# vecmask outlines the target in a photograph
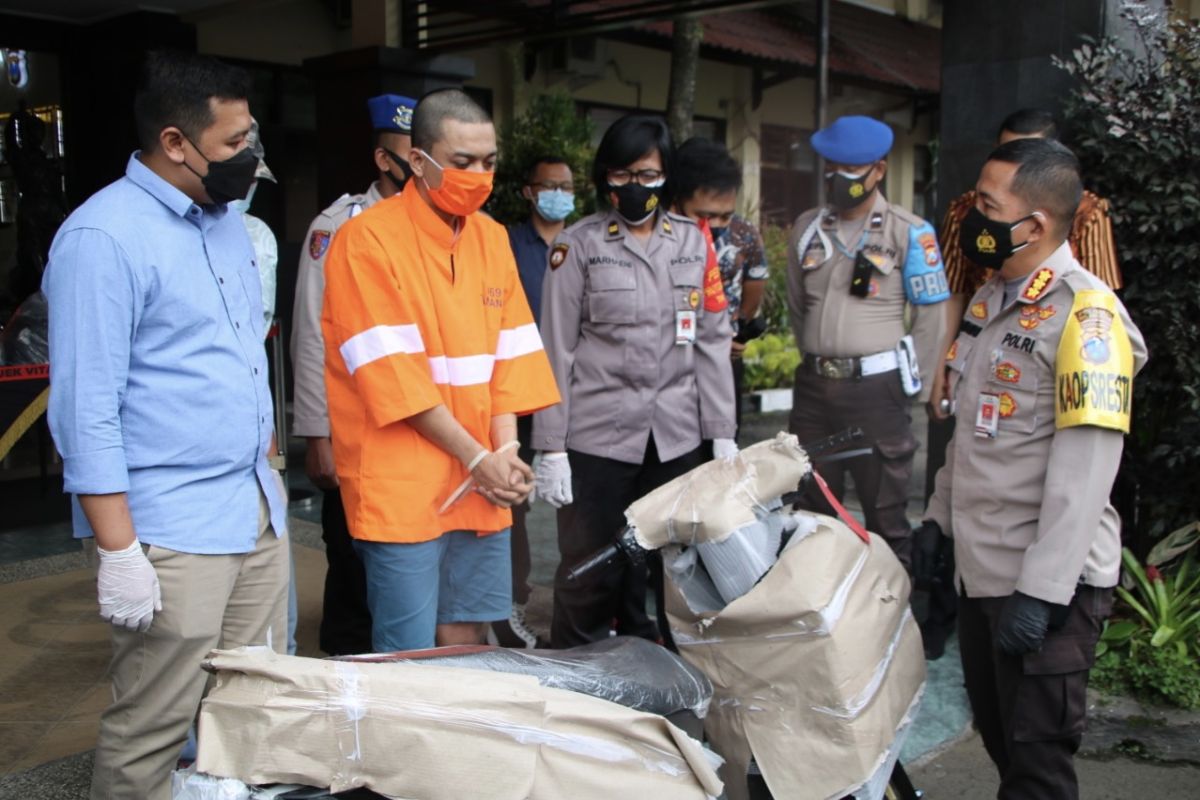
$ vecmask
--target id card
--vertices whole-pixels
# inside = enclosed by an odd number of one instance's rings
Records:
[[[695,310],[681,310],[676,312],[676,345],[689,345],[695,342],[696,336],[696,331],[697,315]]]
[[[998,395],[985,393],[980,395],[975,425],[975,433],[976,437],[993,439],[997,437],[998,427],[998,421],[1000,414],[1000,399]]]

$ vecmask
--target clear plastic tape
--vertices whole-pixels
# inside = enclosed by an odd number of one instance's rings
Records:
[[[368,710],[368,697],[363,685],[365,678],[361,670],[351,664],[334,663],[335,679],[339,691],[329,694],[329,704],[326,713],[333,719],[337,744],[341,759],[338,763],[335,774],[336,785],[354,786],[362,783],[358,779],[363,759],[361,743],[360,724]]]
[[[705,675],[676,655],[654,643],[635,637],[613,637],[566,651],[495,648],[478,652],[456,653],[412,659],[377,656],[342,659],[346,661],[366,661],[466,668],[534,677],[544,687],[568,690],[613,702],[632,709],[667,716],[685,709],[702,718],[706,715],[713,691],[711,683]]]
[[[862,689],[838,707],[812,706],[814,711],[848,721],[857,718],[868,704],[872,701],[882,685],[893,661],[906,626],[913,619],[911,609],[907,607],[890,639],[888,646],[882,659],[875,669],[870,679]]]
[[[372,698],[359,715],[353,711],[360,707],[360,697],[345,698],[340,692],[295,688],[290,693],[298,702],[293,706],[299,710],[334,717],[344,717],[357,740],[359,722],[366,715],[381,712],[433,721],[443,726],[459,728],[471,732],[484,732],[503,735],[522,745],[538,745],[610,763],[635,763],[647,771],[681,778],[694,773],[691,766],[682,755],[646,745],[620,743],[586,735],[557,733],[540,728],[517,724],[494,715],[412,699],[395,701]],[[352,763],[362,763],[361,752],[348,756],[343,746],[342,757]],[[359,671],[354,664],[340,664],[340,671]],[[358,682],[345,682],[342,686],[355,686]],[[360,781],[344,785],[362,785]],[[339,735],[339,746],[345,741]]]
[[[869,779],[860,785],[841,790],[829,796],[828,800],[837,800],[848,797],[854,800],[883,800],[886,796],[887,789],[894,767],[898,760],[902,749],[911,730],[924,695],[926,684],[922,683],[918,688],[910,705],[898,726],[890,745],[880,756],[875,769]]]

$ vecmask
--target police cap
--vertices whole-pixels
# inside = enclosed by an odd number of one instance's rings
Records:
[[[810,141],[814,150],[828,161],[850,165],[860,165],[872,163],[886,156],[892,147],[894,136],[890,127],[881,121],[865,116],[846,116],[840,118],[832,124],[812,134]]]
[[[409,97],[391,94],[385,94],[368,99],[368,105],[373,129],[377,131],[405,134],[411,134],[411,125],[413,111],[416,105],[416,101]]]

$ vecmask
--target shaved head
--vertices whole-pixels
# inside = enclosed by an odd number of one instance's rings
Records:
[[[460,89],[441,89],[429,93],[420,99],[412,116],[412,145],[426,152],[442,139],[444,132],[444,123],[448,120],[469,124],[490,124],[492,120],[485,110]]]

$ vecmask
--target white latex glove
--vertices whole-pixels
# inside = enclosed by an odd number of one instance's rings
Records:
[[[99,563],[97,586],[101,617],[115,626],[123,627],[130,630],[143,632],[149,629],[155,612],[162,610],[161,591],[157,574],[144,553],[137,539],[129,547],[118,551],[107,551],[98,547]]]
[[[735,440],[718,438],[713,440],[713,455],[714,459],[729,459],[734,457],[738,454],[739,450]]]
[[[537,497],[555,508],[560,508],[573,502],[571,483],[571,470],[567,454],[563,452],[542,453],[535,471],[535,486]]]

